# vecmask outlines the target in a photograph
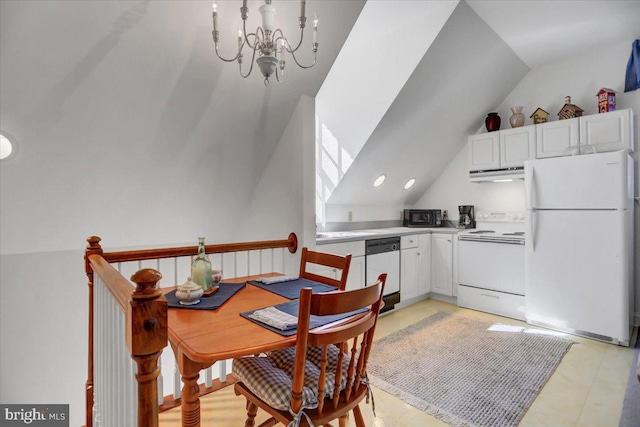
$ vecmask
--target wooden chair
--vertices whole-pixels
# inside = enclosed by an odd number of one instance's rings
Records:
[[[264,427],[282,423],[288,426],[330,425],[330,421],[338,419],[340,427],[346,427],[348,412],[353,411],[357,427],[365,427],[359,404],[370,392],[366,370],[379,312],[383,304],[382,299],[386,274],[381,274],[375,284],[361,289],[314,294],[307,288],[301,290],[296,346],[273,352],[266,356],[255,356],[235,359],[233,363],[234,376],[239,380],[234,386],[236,395],[242,395],[246,398],[247,417],[245,427],[254,427],[258,407],[273,416],[259,426]],[[309,330],[310,315],[322,316],[348,313],[363,308],[368,310],[343,320]]]
[[[299,277],[337,287],[341,290],[345,290],[347,281],[352,254],[348,254],[344,256],[314,251],[310,251],[305,246],[302,250]],[[333,269],[341,270],[340,278],[336,279],[308,271],[307,264],[314,264]]]

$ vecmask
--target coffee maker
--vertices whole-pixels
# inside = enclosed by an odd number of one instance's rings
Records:
[[[458,207],[459,211],[459,219],[458,228],[475,228],[476,222],[475,224],[474,205],[462,205]]]

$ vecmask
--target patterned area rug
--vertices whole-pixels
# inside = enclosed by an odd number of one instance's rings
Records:
[[[369,379],[376,386],[398,397],[409,404],[453,426],[460,427],[505,427],[516,426],[573,343],[566,339],[541,333],[534,333],[526,328],[488,322],[456,314],[439,312],[421,321],[374,342],[368,366]]]

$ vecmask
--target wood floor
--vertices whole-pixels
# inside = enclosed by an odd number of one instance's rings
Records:
[[[618,427],[619,420],[633,354],[631,349],[573,336],[567,336],[578,343],[572,347],[520,423],[520,427],[538,427],[542,426],[557,427],[571,426],[590,427]],[[374,418],[370,406],[364,406],[362,411],[368,426],[377,427],[413,427],[444,426],[448,425],[374,387],[374,393],[377,417]],[[402,309],[398,309],[380,318],[375,338],[380,338],[405,327],[439,311],[460,312],[466,315],[503,323],[530,327],[523,322],[466,309],[432,299],[428,299]],[[245,417],[244,400],[234,395],[232,386],[201,398],[202,426],[243,427]],[[160,415],[160,427],[180,427],[180,409],[176,408]],[[268,417],[260,410],[256,420],[259,424]],[[349,426],[355,425],[351,419]]]

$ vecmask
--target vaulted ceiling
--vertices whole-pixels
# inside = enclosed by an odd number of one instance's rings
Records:
[[[317,96],[317,112],[322,125],[320,140],[328,135],[328,151],[320,162],[318,178],[324,183],[327,204],[364,205],[413,205],[466,143],[467,137],[480,129],[487,112],[494,111],[530,69],[622,40],[631,41],[640,36],[640,1],[520,1],[464,0],[415,2],[411,1],[368,2]],[[409,31],[401,29],[403,24],[420,28],[422,45],[395,39],[388,34],[408,35]],[[381,30],[392,41],[386,46],[376,39],[376,34],[354,36],[355,29]],[[361,67],[355,60],[343,67],[342,53],[356,50],[351,44],[354,39],[359,47]],[[407,17],[404,22],[394,23],[400,29],[387,33],[383,29],[394,26],[382,20],[375,20],[376,16],[398,17],[403,12]],[[371,184],[380,173],[388,176],[383,186],[375,188]],[[407,192],[402,187],[411,178],[416,178],[416,184]],[[375,65],[366,62],[368,58],[381,64]],[[416,53],[420,57],[412,66]],[[373,43],[362,43],[369,38]]]
[[[21,1],[4,0],[0,2],[0,128],[17,136],[29,160],[14,160],[33,181],[41,171],[51,171],[64,153],[75,152],[81,159],[132,169],[149,153],[166,152],[171,154],[158,160],[158,174],[148,178],[188,184],[180,177],[185,168],[200,169],[213,157],[221,173],[214,175],[209,168],[202,178],[224,180],[223,190],[246,196],[253,190],[301,95],[331,94],[317,109],[323,121],[342,145],[359,139],[359,149],[350,154],[349,167],[335,187],[329,203],[411,204],[422,194],[463,145],[467,135],[479,129],[485,113],[496,107],[529,69],[612,42],[638,38],[640,2],[635,0],[599,1],[408,0],[306,0],[308,27],[315,11],[319,20],[318,65],[305,71],[288,62],[284,82],[265,87],[258,72],[243,80],[235,64],[224,63],[215,57],[211,35],[211,1],[179,1],[85,1],[63,0]],[[241,0],[218,0],[222,52],[228,56],[234,48]],[[278,9],[277,22],[287,34],[297,34],[299,3],[273,0]],[[258,26],[260,0],[249,0],[249,28]],[[373,193],[371,183],[377,173],[388,173],[388,184]],[[397,190],[411,176],[419,180],[409,193]],[[67,166],[82,176],[86,169],[75,163]],[[308,47],[299,59],[306,64],[312,59]],[[344,72],[348,83],[330,87]],[[349,64],[348,58],[356,52],[364,59]],[[75,183],[60,178],[58,189]],[[239,182],[228,178],[240,173],[246,178]],[[347,107],[333,117],[327,113]]]

